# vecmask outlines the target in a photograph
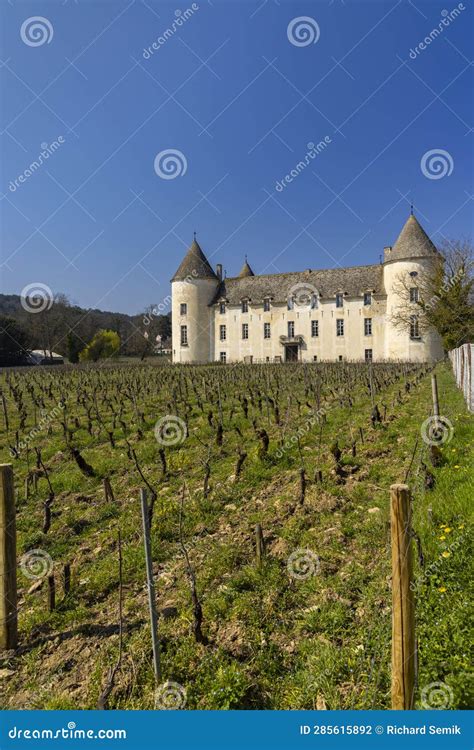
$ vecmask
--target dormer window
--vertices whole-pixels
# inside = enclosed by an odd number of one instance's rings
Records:
[[[287,309],[289,310],[293,310],[294,308],[294,301],[293,297],[289,297],[287,301]]]
[[[243,313],[247,313],[248,311],[248,300],[242,300],[241,303],[241,312]]]
[[[411,287],[409,291],[410,293],[410,302],[413,303],[418,303],[419,301],[419,289],[416,287]]]
[[[364,295],[364,306],[366,306],[371,305],[372,301],[372,293],[370,292],[365,292]]]
[[[180,315],[183,316],[187,315],[187,304],[185,303],[181,303],[180,306]]]
[[[336,308],[342,308],[343,306],[343,293],[337,293],[336,296]]]
[[[220,314],[225,314],[226,310],[226,303],[223,301],[222,300],[219,304],[219,310]]]
[[[312,294],[311,296],[310,305],[311,309],[317,309],[318,307],[318,299],[316,294]]]
[[[269,298],[265,298],[263,301],[263,311],[266,312],[270,311],[271,303]]]

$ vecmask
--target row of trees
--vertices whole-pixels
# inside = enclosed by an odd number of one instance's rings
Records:
[[[153,353],[158,341],[166,341],[171,335],[171,315],[157,315],[153,312],[134,316],[97,310],[86,310],[71,304],[65,295],[59,293],[51,304],[45,305],[45,309],[29,312],[22,306],[20,297],[16,295],[0,295],[0,365],[20,364],[24,357],[24,352],[33,349],[59,353],[73,363],[88,359],[95,360],[118,352],[125,356],[139,356],[143,358]]]

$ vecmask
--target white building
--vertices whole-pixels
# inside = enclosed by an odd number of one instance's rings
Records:
[[[190,363],[217,361],[230,363],[238,361],[251,362],[299,361],[381,360],[433,361],[443,356],[442,341],[435,331],[421,334],[415,314],[406,331],[393,324],[392,315],[397,306],[411,304],[400,296],[400,281],[404,280],[414,300],[418,293],[417,280],[437,258],[437,250],[415,217],[410,215],[394,246],[384,248],[384,261],[374,265],[262,275],[255,275],[246,259],[238,277],[223,278],[221,264],[214,272],[195,238],[172,280],[172,346],[173,362]]]

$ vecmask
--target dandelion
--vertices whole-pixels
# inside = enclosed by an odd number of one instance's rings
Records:
[[[447,591],[446,587],[439,587],[438,591],[441,593],[443,593]]]
[[[443,553],[442,551],[442,557],[445,558],[449,558],[451,555],[452,554],[448,551],[444,551]]]
[[[450,533],[452,530],[453,529],[449,527],[445,527],[444,532],[445,533]]]
[[[458,465],[454,465],[454,469],[458,469],[461,467]]]
[[[443,535],[439,537],[439,540],[443,541],[444,540],[447,538]]]

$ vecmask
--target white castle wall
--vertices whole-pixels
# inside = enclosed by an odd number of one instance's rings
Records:
[[[385,358],[389,359],[432,362],[442,358],[444,354],[442,340],[436,331],[422,332],[419,340],[411,340],[409,330],[402,330],[394,325],[391,321],[392,315],[396,314],[397,308],[406,305],[407,301],[397,293],[402,280],[406,280],[407,286],[417,286],[417,277],[410,277],[410,272],[416,272],[421,276],[429,271],[431,264],[430,258],[423,258],[416,261],[399,261],[384,263],[384,283],[387,294],[387,308],[385,330]]]
[[[214,327],[212,323],[213,311],[208,306],[215,294],[218,283],[217,279],[197,279],[192,278],[188,280],[172,282],[172,340],[173,362],[189,363],[194,362],[207,362],[214,360]],[[187,325],[188,341],[188,346],[181,346],[181,325]],[[180,309],[181,303],[187,303],[187,315],[180,315]]]
[[[294,310],[288,310],[286,304],[272,304],[270,312],[263,312],[263,304],[253,305],[249,303],[249,313],[241,313],[241,306],[226,306],[226,312],[222,315],[216,306],[214,320],[215,360],[220,360],[220,352],[226,352],[228,362],[237,361],[252,356],[254,360],[265,360],[268,356],[271,361],[277,356],[285,357],[285,350],[280,340],[280,336],[287,336],[289,320],[294,322],[295,336],[303,335],[304,343],[300,350],[300,361],[326,360],[338,360],[340,355],[345,359],[364,359],[366,349],[373,349],[373,359],[382,359],[384,355],[384,339],[383,334],[385,298],[374,299],[371,305],[364,306],[362,298],[351,299],[345,298],[343,308],[336,308],[334,299],[320,301],[317,309],[295,305]],[[336,318],[344,319],[344,336],[336,337]],[[364,335],[364,317],[372,318],[372,335]],[[311,337],[311,320],[319,320],[319,337]],[[264,339],[264,325],[267,321],[271,325],[271,339]],[[242,326],[245,322],[249,327],[249,336],[247,340],[242,339]],[[220,327],[222,323],[226,325],[226,341],[220,341]]]

